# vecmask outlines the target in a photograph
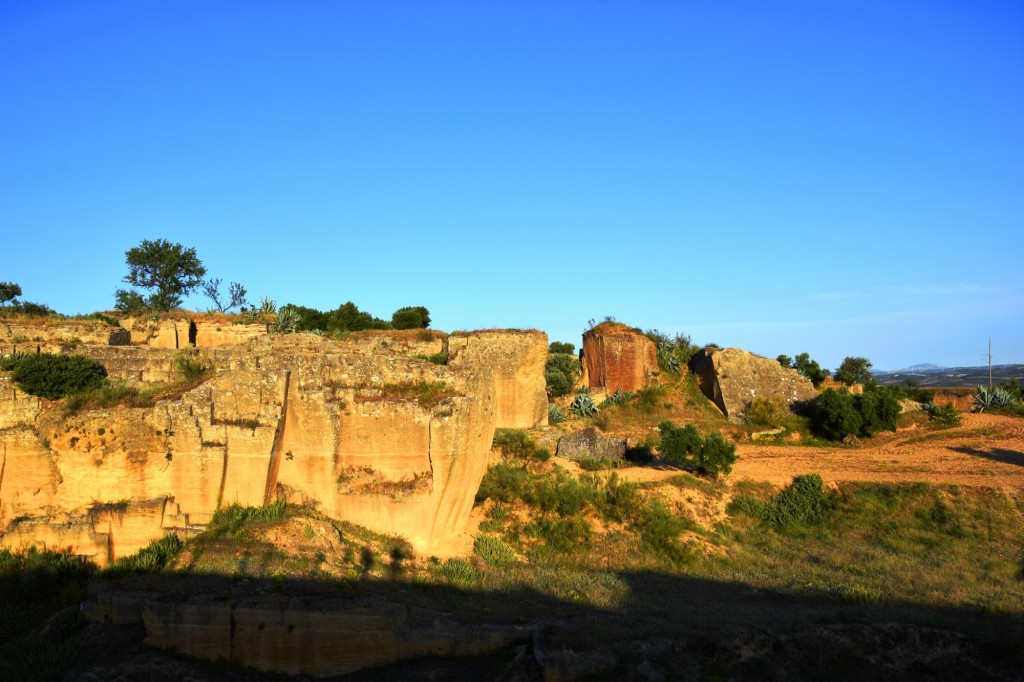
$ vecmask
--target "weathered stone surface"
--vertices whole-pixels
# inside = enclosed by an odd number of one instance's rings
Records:
[[[642,333],[623,324],[606,321],[583,334],[582,360],[585,384],[592,388],[603,389],[610,393],[620,389],[624,391],[634,391],[652,384],[658,369],[656,345]]]
[[[352,599],[319,596],[314,600],[284,595],[266,595],[256,598],[226,598],[221,594],[193,594],[182,600],[179,595],[140,590],[120,590],[116,585],[94,584],[81,612],[92,621],[116,624],[142,624],[146,630],[146,644],[207,660],[225,660],[264,671],[316,677],[332,676],[422,656],[479,656],[530,637],[530,626],[461,624],[449,620],[439,613],[423,612],[413,618],[408,607],[371,596]]]
[[[603,460],[624,458],[627,445],[626,439],[606,436],[595,427],[590,427],[561,437],[558,441],[556,455],[575,460],[589,458]]]
[[[0,354],[5,354],[15,349],[25,352],[33,352],[38,349],[43,352],[61,352],[62,348],[70,349],[80,345],[125,346],[131,341],[128,330],[101,322],[83,322],[65,321],[55,324],[46,318],[42,318],[37,321],[30,320],[14,322],[8,321],[0,323]]]
[[[496,427],[501,428],[527,428],[547,424],[547,404],[544,368],[547,361],[547,335],[539,331],[493,330],[453,334],[448,339],[449,366],[478,375],[488,375],[495,388],[495,401]]]
[[[442,555],[455,551],[486,467],[495,424],[518,427],[536,424],[546,417],[543,369],[547,338],[540,332],[486,332],[460,335],[451,365],[438,365],[408,356],[409,345],[337,342],[311,335],[263,335],[240,345],[191,350],[214,369],[209,380],[153,407],[93,409],[66,417],[57,404],[24,395],[3,371],[0,376],[0,546],[12,547],[30,544],[72,548],[102,564],[130,553],[167,532],[206,523],[218,507],[230,504],[263,505],[278,499],[314,504],[331,516],[406,537],[419,552]],[[175,361],[182,350],[85,345],[73,350],[103,362],[110,376],[141,386],[181,380]]]
[[[690,364],[703,393],[731,419],[739,419],[749,404],[756,398],[779,396],[788,403],[815,398],[817,392],[811,383],[794,369],[784,368],[775,360],[763,357],[735,348],[718,349],[708,346],[697,353]]]

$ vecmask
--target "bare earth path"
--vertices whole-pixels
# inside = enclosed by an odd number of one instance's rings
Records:
[[[738,459],[730,476],[733,481],[746,478],[781,485],[789,483],[796,474],[819,473],[825,481],[909,482],[914,481],[979,486],[1016,490],[1024,489],[1024,419],[986,414],[964,414],[962,426],[942,431],[909,430],[897,433],[880,435],[855,448],[830,448],[741,444],[737,448]],[[677,469],[620,469],[620,475],[627,480],[644,481],[659,480],[678,474]]]

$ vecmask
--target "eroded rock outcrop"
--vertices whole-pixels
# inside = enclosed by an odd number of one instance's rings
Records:
[[[617,390],[634,391],[650,385],[658,371],[657,346],[641,332],[620,323],[604,322],[583,334],[582,360],[585,384],[592,388],[605,390],[611,394]]]
[[[812,384],[794,369],[782,367],[778,361],[756,355],[737,348],[722,349],[707,347],[698,352],[691,361],[690,366],[703,393],[731,419],[739,419],[749,404],[755,399],[761,397],[780,397],[790,404],[795,401],[812,399],[818,394]]]
[[[529,427],[546,420],[543,369],[547,340],[540,332],[479,332],[455,336],[448,366],[405,355],[411,348],[402,344],[347,343],[310,335],[261,335],[239,345],[189,351],[213,368],[208,380],[151,406],[95,409],[65,416],[58,404],[25,395],[0,371],[0,546],[15,547],[30,544],[72,548],[102,564],[134,551],[169,530],[189,531],[207,522],[218,508],[227,504],[262,505],[278,499],[313,504],[329,515],[383,532],[402,534],[422,553],[446,554],[464,528],[484,472],[495,426]],[[180,351],[147,347],[80,346],[75,351],[102,361],[110,376],[142,387],[177,381]],[[421,343],[440,344],[444,339],[432,336]]]

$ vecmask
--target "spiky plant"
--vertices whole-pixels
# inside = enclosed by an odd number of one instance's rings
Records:
[[[569,411],[580,418],[584,418],[593,416],[597,414],[598,410],[587,387],[581,387],[569,407]]]
[[[300,321],[300,317],[298,311],[291,307],[285,306],[278,311],[272,328],[273,332],[282,334],[293,333],[296,331]]]
[[[559,406],[555,404],[549,404],[548,411],[548,415],[549,423],[561,423],[567,420],[566,412]]]

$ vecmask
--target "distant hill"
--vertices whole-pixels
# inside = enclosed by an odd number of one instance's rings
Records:
[[[885,385],[901,384],[908,381],[912,381],[923,387],[953,387],[974,386],[988,383],[988,366],[944,368],[929,364],[919,364],[902,370],[873,372],[878,383]],[[992,374],[993,382],[997,384],[1014,377],[1019,381],[1024,381],[1024,364],[993,365]]]

